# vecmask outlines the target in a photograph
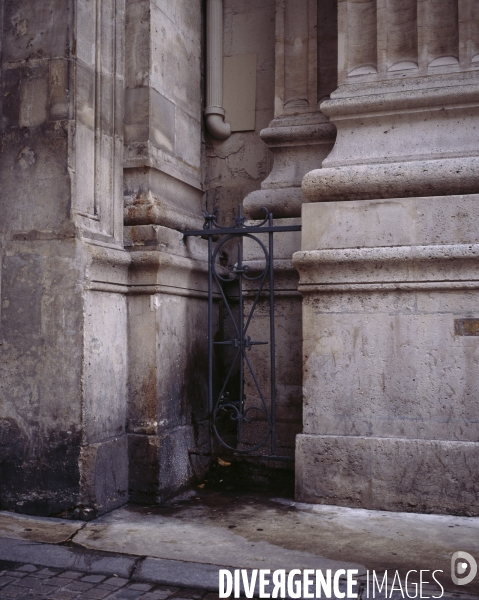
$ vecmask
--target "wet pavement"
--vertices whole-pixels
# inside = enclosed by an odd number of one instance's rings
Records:
[[[334,572],[355,568],[360,585],[360,598],[370,597],[367,587],[373,573],[389,582],[389,595],[376,591],[375,598],[408,598],[405,586],[397,583],[391,593],[391,585],[395,577],[404,582],[409,572],[409,597],[414,597],[415,583],[422,569],[425,573],[422,597],[463,598],[479,598],[479,574],[469,586],[455,586],[451,579],[451,557],[455,551],[467,552],[479,562],[479,518],[389,512],[295,503],[291,499],[268,493],[241,493],[233,487],[229,490],[210,488],[207,482],[161,506],[143,506],[129,505],[87,523],[60,519],[30,517],[0,511],[0,561],[14,561],[0,564],[0,600],[12,598],[182,598],[195,600],[217,597],[219,569],[267,569],[271,570],[318,569]],[[338,591],[346,592],[345,578],[341,577]],[[444,591],[430,578],[433,570]]]

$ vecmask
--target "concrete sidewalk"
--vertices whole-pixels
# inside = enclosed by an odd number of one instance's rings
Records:
[[[218,568],[271,569],[315,569],[328,570],[357,569],[366,599],[367,580],[373,570],[382,576],[387,570],[387,578],[392,583],[396,570],[403,581],[408,571],[444,571],[435,576],[447,591],[442,597],[479,597],[479,574],[469,586],[455,586],[451,579],[451,556],[457,550],[468,552],[479,562],[479,518],[396,513],[294,503],[289,500],[259,495],[217,492],[197,489],[163,506],[145,507],[130,505],[88,523],[47,518],[28,517],[7,512],[0,512],[0,560],[91,574],[119,577],[131,581],[210,591],[218,591]],[[439,596],[441,590],[428,575],[423,593],[425,597]],[[375,593],[376,597],[400,598],[404,596],[397,589],[390,595]],[[411,573],[409,581],[413,583],[417,574]]]

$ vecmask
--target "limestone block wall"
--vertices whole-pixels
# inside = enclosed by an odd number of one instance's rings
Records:
[[[29,513],[87,517],[123,503],[127,496],[125,419],[126,401],[126,305],[124,293],[129,259],[122,247],[121,164],[123,105],[123,6],[120,0],[91,2],[54,0],[40,3],[3,1],[1,5],[2,22],[0,196],[2,216],[1,222],[0,443],[0,507]],[[108,376],[108,386],[99,375],[100,371]]]
[[[202,228],[203,189],[205,162],[202,141],[203,14],[201,1],[128,0],[126,7],[126,85],[125,98],[124,203],[125,243],[131,259],[129,275],[128,308],[129,387],[126,426],[129,437],[129,497],[134,501],[161,501],[188,486],[204,473],[209,459],[193,453],[208,451],[207,394],[207,258],[205,245],[191,239],[185,242],[181,230]]]
[[[126,46],[127,50],[125,108],[124,212],[126,225],[156,224],[176,228],[198,228],[202,197],[202,160],[201,147],[202,125],[202,4],[200,0],[173,2],[166,0],[128,0],[126,4]]]
[[[471,324],[477,321],[478,285],[477,281],[478,231],[474,224],[479,205],[477,195],[467,196],[318,203],[304,208],[303,251],[293,257],[301,275],[300,289],[303,294],[304,430],[297,440],[297,496],[304,501],[379,509],[477,515],[479,511],[479,492],[474,474],[479,459],[478,430],[475,414],[479,385],[475,364],[479,350],[477,335],[458,325],[464,319]]]
[[[131,251],[130,288],[128,301],[129,389],[127,428],[129,435],[129,456],[130,500],[151,502],[162,501],[189,485],[203,474],[209,462],[208,458],[197,454],[209,452],[209,433],[207,380],[208,358],[207,329],[208,265],[205,241],[189,238],[186,244],[181,233],[162,226],[146,225],[128,227],[127,248]],[[215,331],[219,325],[216,313]]]

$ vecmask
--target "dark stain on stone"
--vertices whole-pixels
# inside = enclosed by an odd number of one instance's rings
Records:
[[[70,507],[74,503],[79,490],[79,458],[81,435],[72,429],[72,433],[52,431],[40,440],[34,452],[17,423],[12,419],[1,419],[0,424],[0,510],[14,510],[19,513],[43,516],[52,516]]]

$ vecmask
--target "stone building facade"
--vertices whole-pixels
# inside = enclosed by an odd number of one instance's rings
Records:
[[[285,238],[276,255],[278,327],[282,341],[277,381],[282,450],[295,456],[297,500],[392,510],[479,514],[479,427],[477,418],[479,339],[479,7],[473,0],[41,0],[0,0],[1,64],[0,229],[0,509],[86,519],[131,501],[159,502],[191,484],[208,469],[208,418],[206,395],[207,254],[205,240],[183,237],[182,230],[202,228],[202,209],[219,209],[226,222],[240,202],[252,220],[267,206],[279,222],[302,223],[302,233]],[[215,311],[215,328],[221,328],[221,311]]]

